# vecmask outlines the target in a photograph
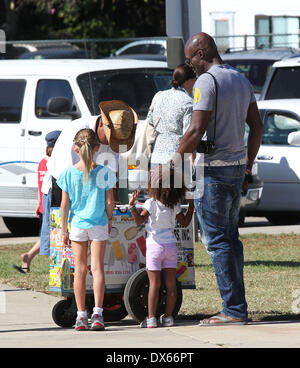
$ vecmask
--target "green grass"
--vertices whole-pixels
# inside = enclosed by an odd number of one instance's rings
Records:
[[[295,301],[293,297],[293,292],[300,288],[300,242],[299,235],[273,235],[255,234],[240,237],[244,245],[244,251],[245,263],[244,276],[249,315],[254,320],[275,320],[300,319],[300,313],[296,314],[292,312],[292,306]],[[195,247],[196,265],[195,269],[196,277],[196,290],[184,290],[184,299],[180,314],[200,318],[207,315],[211,315],[223,309],[210,257],[207,253],[203,245],[198,243]]]
[[[249,317],[255,320],[277,320],[300,319],[300,313],[292,313],[292,304],[296,304],[293,296],[293,292],[300,289],[300,240],[299,235],[274,235],[254,234],[240,237],[244,243],[245,265],[244,274]],[[195,243],[195,258],[196,290],[183,290],[183,301],[180,313],[180,318],[199,318],[216,313],[222,309],[221,301],[210,258],[201,243]],[[21,264],[21,254],[29,250],[33,244],[9,245],[0,247],[0,283],[12,285],[21,288],[27,288],[38,291],[48,292],[48,279],[49,275],[48,256],[36,256],[31,265],[31,273],[25,275],[17,272],[11,267],[11,263]],[[300,309],[300,302],[297,303]]]
[[[33,244],[29,243],[30,244],[0,246],[0,283],[7,284],[21,288],[28,288],[37,291],[48,292],[49,272],[49,256],[37,256],[32,260],[30,273],[26,274],[21,273],[12,268],[12,264],[21,265],[21,254],[27,252],[31,248]]]

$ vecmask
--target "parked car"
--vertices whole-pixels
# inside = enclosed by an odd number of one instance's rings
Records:
[[[91,56],[91,52],[88,50],[81,49],[77,48],[67,48],[65,49],[62,48],[58,49],[43,49],[35,51],[28,51],[22,54],[17,58],[22,59],[89,59],[93,56]]]
[[[248,211],[247,215],[267,217],[270,222],[276,225],[283,224],[295,224],[300,222],[300,166],[299,162],[300,152],[300,147],[289,145],[289,135],[300,131],[300,99],[282,99],[280,100],[272,100],[258,101],[258,106],[264,125],[263,140],[257,156],[258,170],[258,175],[264,183],[261,199],[255,210]]]
[[[158,90],[168,89],[172,78],[172,73],[165,62],[134,60],[109,60],[105,59],[97,60],[70,60],[0,60],[0,179],[0,214],[9,230],[16,235],[21,235],[35,233],[38,229],[35,213],[38,193],[37,182],[37,173],[38,163],[45,154],[45,135],[52,130],[61,130],[73,120],[78,118],[95,121],[100,112],[98,102],[106,100],[121,99],[134,108],[141,121],[145,118],[154,95]],[[56,101],[62,102],[63,109],[54,114],[47,108]]]
[[[167,57],[165,55],[159,54],[123,54],[115,56],[115,55],[107,57],[107,58],[114,59],[129,59],[146,60],[166,61],[167,61]]]
[[[261,100],[286,99],[300,98],[300,55],[295,55],[281,61],[275,62],[266,81],[260,97]]]
[[[144,40],[139,40],[131,42],[122,47],[113,53],[111,56],[132,55],[145,54],[143,55],[150,54],[154,55],[156,54],[166,56],[167,50],[167,43],[166,39],[142,39]]]
[[[274,62],[295,55],[300,55],[297,50],[289,48],[275,48],[273,49],[260,49],[228,52],[220,55],[224,62],[234,67],[247,77],[253,86],[257,99],[260,98],[260,94],[265,82]]]
[[[66,50],[78,50],[79,48],[78,46],[66,41],[56,41],[50,40],[52,41],[35,41],[31,43],[21,42],[15,42],[6,46],[6,53],[2,55],[2,59],[16,59],[22,57],[20,56],[29,53],[39,51],[44,52],[42,51],[61,50],[59,49]]]

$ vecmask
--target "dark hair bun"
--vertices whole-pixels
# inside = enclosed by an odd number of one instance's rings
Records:
[[[176,89],[184,84],[187,80],[196,78],[196,76],[192,68],[189,66],[185,64],[179,64],[175,69],[173,75],[173,79],[171,83],[172,87],[173,87]]]

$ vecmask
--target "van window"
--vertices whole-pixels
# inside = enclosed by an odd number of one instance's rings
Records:
[[[0,80],[0,123],[18,123],[21,121],[23,101],[26,83],[26,80]]]
[[[267,112],[264,119],[264,130],[262,143],[265,144],[279,145],[284,144],[284,145],[288,144],[287,139],[289,134],[296,131],[300,131],[300,123],[294,116],[287,114],[283,114],[279,112]]]
[[[35,113],[38,118],[57,118],[61,119],[62,116],[57,117],[50,114],[47,110],[47,104],[50,98],[55,97],[63,97],[68,98],[70,104],[70,108],[69,112],[73,111],[77,111],[76,103],[74,95],[70,85],[68,81],[66,80],[42,79],[44,80],[39,80],[37,87],[35,109]]]
[[[156,92],[160,90],[164,90],[170,88],[170,84],[172,79],[172,71],[168,69],[138,69],[134,70],[123,70],[96,72],[88,73],[78,76],[77,80],[83,95],[92,115],[99,115],[100,111],[99,106],[99,102],[117,99],[122,100],[136,111],[140,119],[145,119],[153,97]]]
[[[269,99],[283,99],[296,98],[300,98],[300,85],[299,81],[300,79],[300,67],[286,67],[284,68],[276,68],[271,80],[269,86],[268,90],[264,99],[268,100]]]

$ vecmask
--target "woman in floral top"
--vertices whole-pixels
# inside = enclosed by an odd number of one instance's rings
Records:
[[[161,164],[165,164],[171,159],[178,148],[182,137],[190,124],[193,106],[193,101],[191,96],[194,84],[196,80],[196,76],[191,68],[188,65],[182,64],[175,68],[173,75],[173,79],[171,83],[172,88],[158,93],[155,97],[155,103],[153,111],[149,113],[150,121],[153,125],[159,120],[156,129],[158,134],[154,144],[151,159],[151,165]]]

